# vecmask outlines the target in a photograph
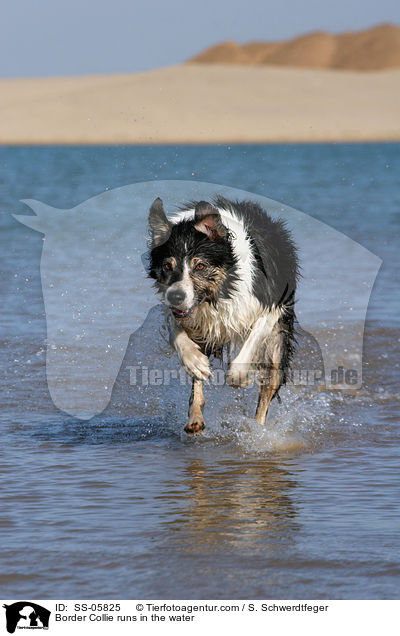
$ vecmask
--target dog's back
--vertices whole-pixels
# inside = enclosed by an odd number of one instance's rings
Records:
[[[261,314],[270,313],[279,316],[284,312],[286,322],[293,322],[294,312],[293,308],[298,272],[296,249],[290,236],[282,221],[273,221],[260,206],[250,201],[231,201],[219,196],[215,201],[215,207],[220,213],[222,222],[229,232],[229,237],[236,259],[233,271],[226,273],[233,278],[229,294],[219,297],[216,303],[200,305],[194,316],[185,321],[185,328],[194,339],[205,342],[211,347],[230,343],[237,344],[243,341]],[[173,216],[171,220],[175,223],[194,217],[194,207],[191,206]]]
[[[251,201],[235,202],[219,197],[216,201],[216,205],[221,211],[222,215],[226,212],[231,213],[242,227],[252,254],[251,271],[251,289],[253,294],[265,308],[277,307],[291,302],[294,298],[298,274],[298,262],[296,250],[292,239],[282,220],[274,220],[257,204]]]

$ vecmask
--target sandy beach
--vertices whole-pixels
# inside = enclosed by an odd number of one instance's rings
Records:
[[[305,69],[265,66],[255,67],[227,65],[188,64],[144,73],[119,75],[0,80],[0,144],[154,144],[376,141],[400,140],[400,69],[371,72]]]

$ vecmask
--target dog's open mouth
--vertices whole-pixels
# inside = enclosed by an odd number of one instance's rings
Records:
[[[192,315],[195,309],[195,307],[190,308],[192,309],[186,310],[181,310],[174,308],[172,308],[172,312],[175,317],[179,319],[183,319],[187,318]]]

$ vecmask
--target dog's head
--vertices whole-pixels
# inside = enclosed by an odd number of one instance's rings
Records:
[[[155,279],[158,291],[162,294],[165,304],[170,307],[177,320],[184,320],[194,313],[198,305],[205,302],[214,303],[221,297],[228,297],[236,276],[236,260],[234,256],[229,232],[223,224],[219,211],[209,203],[202,201],[196,204],[194,219],[171,223],[165,215],[162,201],[158,198],[153,203],[150,209],[149,220],[151,235],[151,245],[149,275]]]

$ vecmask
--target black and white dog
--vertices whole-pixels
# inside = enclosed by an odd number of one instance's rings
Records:
[[[241,345],[240,351],[230,365],[226,378],[227,383],[235,387],[246,387],[251,381],[250,373],[257,372],[259,384],[259,397],[255,418],[264,425],[270,402],[284,383],[293,352],[294,334],[294,301],[298,271],[298,263],[295,246],[283,222],[272,220],[258,204],[248,201],[240,202],[218,197],[213,204],[201,201],[179,211],[170,219],[166,217],[161,199],[156,199],[150,208],[149,221],[151,236],[149,275],[153,278],[167,308],[171,342],[187,372],[193,379],[188,422],[185,428],[186,433],[197,433],[205,428],[202,410],[204,403],[202,382],[210,376],[209,355],[221,356],[223,345]]]

